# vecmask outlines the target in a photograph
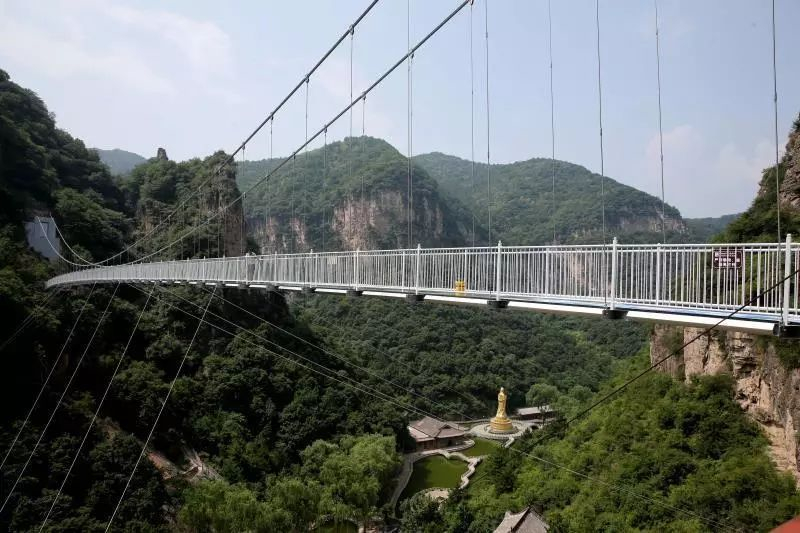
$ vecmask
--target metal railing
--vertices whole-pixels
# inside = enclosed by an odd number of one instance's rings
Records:
[[[680,311],[711,315],[731,311],[754,299],[742,312],[752,318],[765,320],[800,321],[797,273],[778,290],[766,291],[800,266],[800,249],[788,235],[785,243],[719,244],[621,245],[615,240],[609,245],[553,246],[506,246],[462,248],[420,248],[389,250],[262,255],[131,264],[81,270],[61,275],[48,281],[47,286],[109,281],[189,282],[363,290],[459,296],[503,300],[536,301],[585,305],[598,307]]]

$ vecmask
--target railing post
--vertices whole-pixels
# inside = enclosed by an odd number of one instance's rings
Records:
[[[661,243],[658,243],[656,250],[656,261],[655,284],[655,303],[658,304],[660,303],[661,289],[661,267],[662,257]]]
[[[313,250],[314,249],[310,249],[311,259],[311,267],[312,272],[310,278],[311,276],[311,284],[314,286],[318,286],[317,277],[317,265],[316,256]]]
[[[618,253],[617,251],[618,241],[615,236],[612,241],[612,263],[611,276],[610,299],[610,309],[615,309],[616,288],[617,280],[617,259]]]
[[[406,272],[405,262],[406,258],[405,249],[402,249],[401,264],[401,287],[404,291],[405,289],[406,284],[405,280]]]
[[[497,249],[496,264],[496,287],[495,285],[496,292],[496,296],[495,298],[498,302],[500,299],[501,285],[501,268],[502,246],[502,242],[498,241]]]
[[[791,283],[789,279],[792,271],[791,258],[791,242],[792,244],[791,234],[787,233],[786,235],[785,248],[784,271],[783,290],[782,313],[782,324],[787,326],[789,317],[790,291]]]
[[[421,244],[418,243],[416,254],[415,280],[415,294],[419,294],[419,279],[420,271],[421,249]]]
[[[354,263],[354,289],[358,291],[359,283],[359,255],[360,249],[355,250]]]

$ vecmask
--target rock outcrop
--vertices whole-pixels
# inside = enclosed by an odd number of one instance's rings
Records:
[[[800,344],[780,346],[778,341],[766,337],[737,332],[715,332],[700,337],[676,355],[659,366],[659,370],[670,374],[677,379],[690,382],[692,377],[702,375],[730,374],[735,380],[735,399],[746,413],[762,428],[770,443],[771,456],[780,468],[793,474],[800,481],[797,435],[796,431],[800,426],[800,369],[788,369],[780,360],[777,350],[800,350]],[[701,333],[702,329],[656,325],[651,336],[651,362],[658,361]]]

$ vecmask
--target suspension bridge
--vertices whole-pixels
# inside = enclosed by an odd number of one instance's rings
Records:
[[[788,235],[785,243],[728,244],[624,245],[613,241],[610,245],[511,247],[426,248],[290,254],[248,255],[238,257],[151,262],[83,269],[60,275],[46,282],[49,288],[94,283],[127,283],[200,284],[257,289],[297,291],[405,298],[411,302],[423,301],[487,305],[496,308],[517,308],[544,312],[583,315],[601,315],[701,327],[710,325],[735,312],[735,316],[720,322],[720,328],[758,333],[773,332],[775,326],[800,324],[798,293],[800,247]]]
[[[147,285],[147,297],[82,441],[39,529],[44,530],[117,374],[151,298],[161,300],[154,289],[181,283],[202,288],[209,295],[205,306],[197,306],[198,315],[180,309],[198,323],[105,530],[110,530],[200,328],[205,324],[231,336],[244,328],[208,309],[214,298],[225,300],[219,288],[335,294],[403,299],[415,305],[424,301],[619,319],[623,318],[704,328],[692,341],[717,328],[760,334],[797,336],[800,329],[800,246],[780,231],[780,201],[777,197],[778,229],[775,243],[668,244],[666,239],[663,158],[663,142],[661,146],[661,244],[632,244],[606,238],[600,35],[600,1],[596,2],[598,123],[602,230],[602,242],[593,245],[505,246],[501,243],[475,247],[474,212],[472,246],[449,248],[413,247],[413,152],[412,71],[414,54],[468,6],[472,133],[472,186],[476,184],[474,111],[473,0],[463,0],[419,41],[412,45],[408,7],[408,51],[354,98],[352,68],[354,39],[357,28],[379,2],[373,0],[273,110],[218,168],[217,176],[241,154],[243,164],[246,146],[268,124],[271,159],[273,118],[300,90],[305,89],[305,141],[235,199],[214,209],[164,245],[157,234],[167,235],[171,223],[192,218],[186,214],[192,201],[213,192],[212,175],[181,200],[170,213],[119,252],[99,262],[81,257],[58,232],[67,252],[50,242],[61,261],[61,273],[45,283],[50,292],[39,306],[55,295],[69,295],[68,288],[87,284],[92,287],[72,327],[74,331],[97,284],[112,284],[115,288],[93,332],[97,333],[121,284]],[[243,248],[237,257],[211,257],[211,239],[206,235],[207,255],[183,258],[183,243],[214,223],[219,229],[236,206],[242,212],[246,194],[270,181],[313,142],[323,139],[327,148],[328,128],[349,113],[352,139],[353,107],[366,104],[367,96],[403,64],[408,68],[408,169],[406,198],[408,246],[400,249],[246,254],[244,234],[239,240]],[[310,136],[308,128],[308,87],[319,67],[348,39],[350,47],[350,102]],[[425,416],[435,415],[289,350],[250,331],[252,349],[263,350],[360,392]],[[0,505],[0,514],[8,506],[95,338],[92,334],[46,424]],[[488,231],[491,240],[492,197],[491,192],[488,1],[483,0],[486,71],[486,179]],[[551,12],[548,4],[553,214],[556,200],[555,135]],[[0,465],[0,471],[7,463],[72,337],[71,331]],[[661,139],[661,82],[657,0],[655,0],[655,57],[657,68],[659,135]],[[778,171],[777,100],[773,2],[773,80],[775,115],[775,161]],[[692,512],[635,494],[663,507],[692,516]],[[35,313],[25,320],[16,334],[35,320]],[[607,395],[587,408],[587,412],[612,395]],[[207,321],[207,313],[226,326]],[[390,380],[388,385],[410,392]],[[557,239],[553,220],[553,243]],[[366,373],[370,371],[348,362]]]
[[[126,263],[121,258],[145,247],[159,231],[166,231],[171,221],[183,220],[192,198],[200,196],[211,178],[204,182],[149,231],[118,254],[97,263],[74,254],[71,259],[61,256],[66,272],[46,282],[48,288],[112,282],[208,285],[405,298],[410,302],[424,301],[486,305],[496,308],[516,308],[544,312],[631,319],[699,327],[710,326],[759,334],[800,335],[800,311],[797,286],[800,279],[800,247],[781,234],[779,198],[777,243],[667,244],[662,145],[661,150],[661,230],[663,239],[661,244],[628,244],[606,239],[600,23],[600,3],[596,1],[598,118],[600,158],[600,195],[597,208],[602,212],[602,244],[574,246],[474,246],[475,212],[473,216],[473,246],[460,248],[412,248],[414,219],[412,73],[414,54],[468,6],[472,136],[472,183],[476,181],[475,168],[473,0],[464,0],[416,44],[411,43],[409,6],[408,51],[354,98],[352,66],[355,30],[379,1],[373,0],[266,118],[240,144],[216,171],[218,175],[241,154],[243,167],[246,146],[269,123],[270,158],[272,147],[272,127],[276,113],[294,96],[305,88],[305,140],[298,148],[228,204],[220,206],[169,243]],[[350,140],[353,136],[353,107],[366,103],[367,96],[404,63],[408,70],[408,168],[406,201],[408,249],[256,254],[245,253],[244,219],[241,215],[241,256],[213,258],[209,240],[208,256],[167,260],[162,258],[177,255],[186,239],[196,238],[200,229],[214,223],[227,226],[227,214],[237,206],[243,213],[246,194],[267,183],[315,141],[323,137],[326,148],[328,128],[350,113]],[[309,85],[318,68],[349,38],[350,52],[349,103],[310,136],[308,124]],[[492,195],[491,189],[488,2],[484,2],[486,78],[486,177],[488,229],[491,240]],[[549,42],[552,157],[552,209],[555,214],[556,191],[552,51],[552,38]],[[657,1],[654,5],[659,128],[661,138],[661,82]],[[777,84],[773,76],[774,97],[777,122]],[[552,36],[552,17],[548,3],[548,29]],[[553,220],[553,242],[557,238]]]

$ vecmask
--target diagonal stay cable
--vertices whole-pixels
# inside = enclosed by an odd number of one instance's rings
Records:
[[[17,328],[12,335],[9,336],[0,346],[0,351],[10,344],[31,324],[38,318],[40,312],[54,295],[60,292],[60,287],[58,291],[48,292],[39,304],[34,308]]]
[[[387,359],[391,359],[393,362],[402,366],[410,371],[415,375],[419,376],[422,372],[408,363],[392,355],[378,347],[368,339],[361,339],[370,343],[370,350],[374,351]],[[485,404],[476,397],[457,390],[445,384],[446,389],[465,400],[485,408]],[[314,322],[321,323],[326,327],[336,330],[340,332],[344,332],[345,328],[334,323],[334,322],[324,318],[317,312],[311,320]],[[391,323],[385,324],[383,325],[402,335],[404,333]],[[268,289],[282,296],[284,296],[277,289]]]
[[[349,376],[343,376],[332,369],[303,356],[235,323],[228,321],[233,327],[253,337],[259,341],[274,345],[280,349],[297,357],[313,366],[306,365],[292,358],[270,349],[245,337],[239,337],[236,333],[226,329],[203,318],[203,322],[215,329],[232,337],[240,339],[247,344],[257,348],[295,365],[337,382],[348,387],[417,414],[434,418],[438,420],[441,419],[433,414],[411,404],[395,399],[391,396],[373,387],[368,386]],[[197,315],[176,306],[161,298],[155,297],[170,307],[194,319],[200,319]],[[174,296],[174,292],[164,289],[167,293]],[[132,287],[144,292],[133,284]],[[344,382],[342,378],[349,380]]]
[[[0,470],[4,467],[6,462],[28,422],[53,374],[55,369],[58,365],[65,350],[73,335],[75,330],[96,287],[96,283],[91,286],[89,293],[84,301],[80,310],[65,340],[44,381],[20,428],[13,440],[0,465]]]
[[[105,532],[109,530],[125,496],[135,473],[147,448],[166,405],[174,388],[176,382],[180,375],[188,355],[195,342],[198,333],[204,321],[205,315],[210,305],[213,298],[213,293],[207,301],[203,314],[198,322],[197,326],[178,367],[176,371],[173,379],[168,389],[158,413],[150,429],[149,433],[135,464],[106,527]],[[152,289],[150,294],[152,295]]]
[[[218,293],[215,297],[258,320],[274,329],[279,331],[327,355],[329,355],[387,384],[397,388],[405,392],[425,400],[433,405],[437,405],[441,408],[448,410],[446,406],[441,403],[415,391],[397,382],[382,376],[366,367],[354,363],[348,358],[334,351],[318,345],[259,316],[245,308],[225,298]],[[466,414],[456,411],[455,413],[466,419]],[[225,320],[224,318],[211,312],[212,315]],[[208,289],[201,287],[201,290],[211,293]],[[193,303],[182,298],[180,298],[188,303]],[[174,296],[179,297],[173,293]]]
[[[122,363],[125,358],[129,348],[154,291],[155,286],[147,296],[126,344],[119,358],[112,374],[83,437],[70,465],[45,517],[39,529],[40,533],[43,530],[54,509],[59,498],[83,448],[99,414],[100,411],[103,406],[110,389],[121,367]]]
[[[93,332],[72,372],[70,377],[52,411],[34,446],[5,499],[3,503],[0,507],[0,513],[4,510],[37,450],[65,397],[70,388],[73,381],[103,322],[117,293],[120,283],[117,283],[112,294],[109,298],[105,308],[93,331]]]

